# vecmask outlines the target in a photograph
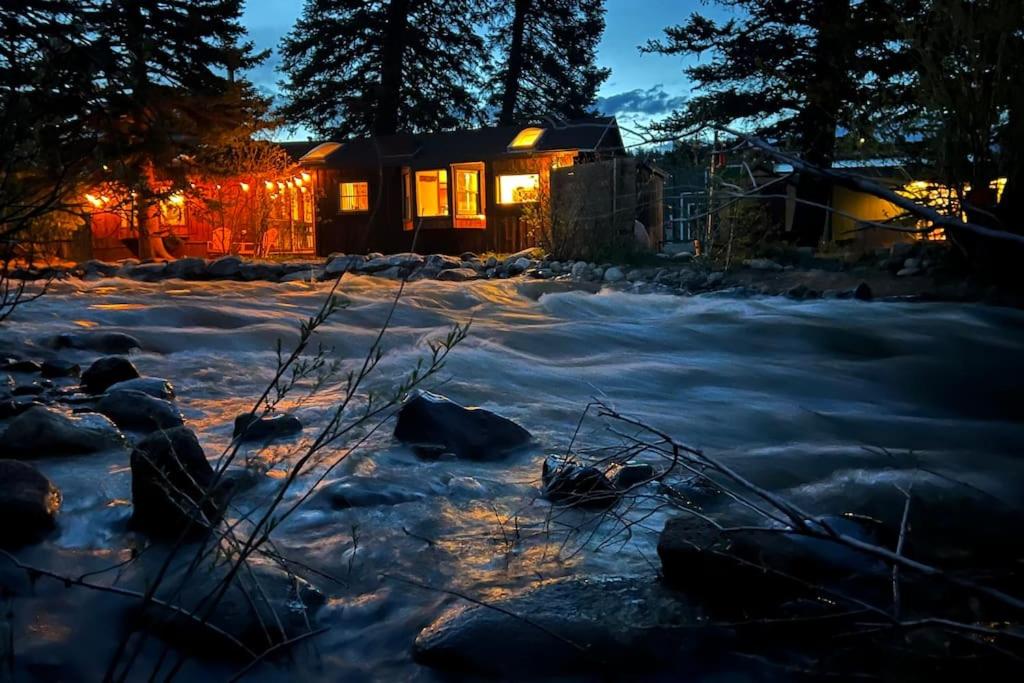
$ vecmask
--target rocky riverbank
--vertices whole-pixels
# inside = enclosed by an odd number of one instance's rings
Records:
[[[170,261],[139,262],[131,259],[115,263],[96,261],[50,267],[16,268],[11,271],[12,278],[30,280],[74,277],[89,280],[118,277],[153,283],[165,279],[259,281],[287,283],[328,281],[348,273],[392,280],[432,280],[458,282],[492,279],[522,278],[571,281],[587,286],[609,287],[639,292],[669,292],[688,295],[723,291],[735,296],[785,296],[796,299],[841,298],[968,302],[974,301],[1020,307],[1024,302],[1019,294],[1000,289],[967,275],[951,248],[943,244],[903,243],[865,255],[821,255],[808,248],[776,249],[726,267],[688,252],[650,256],[635,264],[600,263],[577,260],[554,260],[536,248],[509,255],[422,255],[413,253],[356,255],[332,254],[324,260],[247,260],[233,255],[211,260],[191,257]]]

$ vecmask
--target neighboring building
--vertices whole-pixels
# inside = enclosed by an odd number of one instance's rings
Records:
[[[513,252],[537,243],[523,216],[526,205],[550,199],[550,174],[555,169],[626,155],[616,120],[609,117],[514,127],[496,127],[428,134],[403,134],[320,144],[299,159],[302,168],[313,175],[317,196],[316,240],[318,253],[342,252],[350,253],[419,251],[424,253]]]

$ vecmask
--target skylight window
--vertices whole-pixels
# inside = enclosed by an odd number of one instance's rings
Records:
[[[509,146],[510,149],[530,149],[534,147],[544,132],[544,128],[532,127],[528,127],[520,131],[511,142]]]

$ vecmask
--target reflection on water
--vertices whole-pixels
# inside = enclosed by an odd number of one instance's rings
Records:
[[[389,574],[489,599],[573,573],[652,575],[664,512],[637,508],[645,518],[627,538],[610,538],[584,512],[556,513],[537,497],[541,459],[546,452],[564,452],[583,406],[594,394],[728,460],[763,486],[789,493],[816,511],[833,512],[877,506],[902,506],[897,487],[920,475],[905,454],[1010,502],[1019,498],[1021,467],[1024,315],[1016,311],[961,306],[640,295],[607,291],[594,295],[552,283],[494,281],[460,284],[426,281],[409,284],[384,344],[388,352],[370,386],[385,392],[453,323],[473,320],[469,338],[453,354],[434,388],[456,400],[496,410],[531,429],[540,446],[497,464],[419,460],[381,430],[344,460],[328,480],[359,474],[385,487],[422,494],[396,505],[335,510],[316,498],[278,530],[279,550],[345,583],[318,582],[331,598],[321,617],[331,630],[316,640],[321,659],[300,662],[292,676],[315,681],[357,678],[433,680],[408,659],[411,639],[451,597],[389,580]],[[199,283],[69,282],[54,283],[55,293],[25,307],[0,341],[32,343],[75,326],[75,311],[88,308],[100,330],[129,332],[146,350],[132,356],[143,375],[166,377],[177,386],[179,406],[213,459],[229,444],[234,416],[248,409],[272,376],[276,340],[294,341],[298,321],[313,314],[329,284]],[[39,466],[65,491],[64,519],[54,546],[76,553],[124,548],[131,482],[125,455],[42,461]],[[387,315],[397,284],[355,276],[344,280],[338,292],[351,303],[323,327],[317,340],[346,371],[359,361]],[[241,510],[265,503],[340,398],[335,386],[294,408],[307,427],[301,438],[263,450],[248,446],[242,455],[274,467],[240,498]],[[586,424],[579,438],[587,446],[603,446],[614,439],[599,423]],[[67,358],[87,364],[95,354],[68,349]],[[870,453],[865,447],[885,447],[893,456]],[[565,530],[582,531],[567,543]],[[345,453],[340,443],[331,460]]]

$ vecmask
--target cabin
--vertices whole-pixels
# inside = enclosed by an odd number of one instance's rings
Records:
[[[521,126],[504,126],[426,134],[403,134],[321,143],[299,158],[299,166],[312,176],[316,194],[316,249],[319,254],[417,251],[423,253],[514,252],[537,244],[527,219],[530,207],[541,202],[559,202],[551,193],[552,171],[626,156],[616,119],[609,117],[567,121],[553,121]]]
[[[191,177],[186,189],[168,194],[160,203],[160,234],[170,256],[215,257],[229,253],[252,257],[328,255],[335,252],[510,253],[539,244],[538,217],[556,204],[587,207],[571,219],[587,223],[600,237],[619,236],[633,241],[637,221],[650,229],[643,242],[655,248],[662,238],[664,172],[627,156],[617,123],[613,116],[571,120],[551,119],[528,125],[418,134],[407,133],[343,141],[278,142],[292,161],[291,166],[268,173],[225,178]],[[77,258],[119,259],[137,255],[137,211],[131,193],[100,184],[83,195],[88,215],[87,236]]]

